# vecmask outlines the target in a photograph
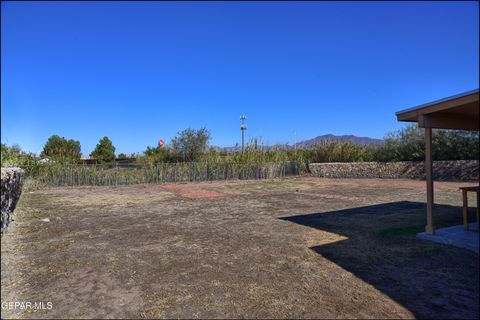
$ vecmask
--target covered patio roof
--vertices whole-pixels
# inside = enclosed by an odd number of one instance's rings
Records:
[[[455,129],[473,131],[479,131],[480,127],[479,120],[480,109],[479,96],[479,89],[477,89],[424,104],[411,108],[397,112],[396,115],[398,121],[413,122],[417,122],[420,127],[425,128],[425,168],[427,187],[427,218],[426,233],[431,234],[435,234],[435,230],[433,216],[433,210],[434,198],[432,172],[433,161],[432,156],[432,128]]]
[[[398,121],[413,122],[417,122],[419,127],[428,128],[426,127],[435,128],[469,130],[479,131],[479,89],[478,89],[445,98],[404,110],[397,112],[396,115]]]

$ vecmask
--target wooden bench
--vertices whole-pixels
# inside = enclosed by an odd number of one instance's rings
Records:
[[[477,196],[477,209],[476,213],[477,223],[477,227],[476,231],[479,231],[479,216],[480,194],[480,187],[478,186],[473,186],[471,187],[464,187],[458,188],[463,191],[462,192],[463,200],[463,220],[464,228],[465,230],[469,230],[468,216],[468,192],[475,192]]]

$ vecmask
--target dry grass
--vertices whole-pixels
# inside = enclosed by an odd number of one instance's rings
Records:
[[[1,312],[3,318],[29,317],[58,318],[320,318],[478,318],[479,278],[478,255],[462,249],[416,240],[415,233],[424,226],[424,182],[403,180],[337,180],[306,178],[292,178],[272,181],[206,182],[183,184],[104,187],[56,188],[23,194],[16,212],[16,218],[2,241],[2,301],[52,301],[53,309],[49,311],[26,312],[18,310]],[[460,224],[461,220],[459,183],[437,183],[437,225]]]

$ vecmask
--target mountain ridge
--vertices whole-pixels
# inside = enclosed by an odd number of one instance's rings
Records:
[[[310,148],[316,144],[318,144],[324,141],[332,141],[349,142],[359,146],[366,145],[374,145],[383,144],[385,140],[376,138],[366,137],[361,137],[353,135],[341,135],[325,134],[309,139],[303,140],[298,142],[293,145],[285,144],[263,145],[263,148],[268,150],[277,148],[278,149],[306,148]],[[233,151],[240,150],[241,146],[240,145],[236,146],[224,147],[213,146],[214,149],[225,151]]]
[[[304,147],[309,148],[316,144],[320,143],[322,141],[331,141],[350,142],[357,145],[373,145],[385,143],[383,139],[372,138],[368,137],[361,137],[353,135],[342,135],[324,134],[326,135],[321,135],[314,138],[301,141],[295,144],[296,147]]]

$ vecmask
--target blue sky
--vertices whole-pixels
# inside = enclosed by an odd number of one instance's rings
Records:
[[[109,136],[119,152],[139,152],[163,138],[168,141],[179,131],[188,127],[199,128],[204,126],[211,130],[213,145],[230,146],[240,141],[239,115],[248,115],[247,137],[260,136],[270,144],[292,142],[296,131],[297,141],[323,134],[351,134],[381,138],[387,132],[405,126],[395,120],[396,111],[479,87],[479,27],[478,2],[197,2],[31,2],[2,2],[1,57],[1,139],[8,144],[17,143],[26,150],[40,152],[48,137],[55,134],[80,140],[83,154],[88,154],[102,136]]]

